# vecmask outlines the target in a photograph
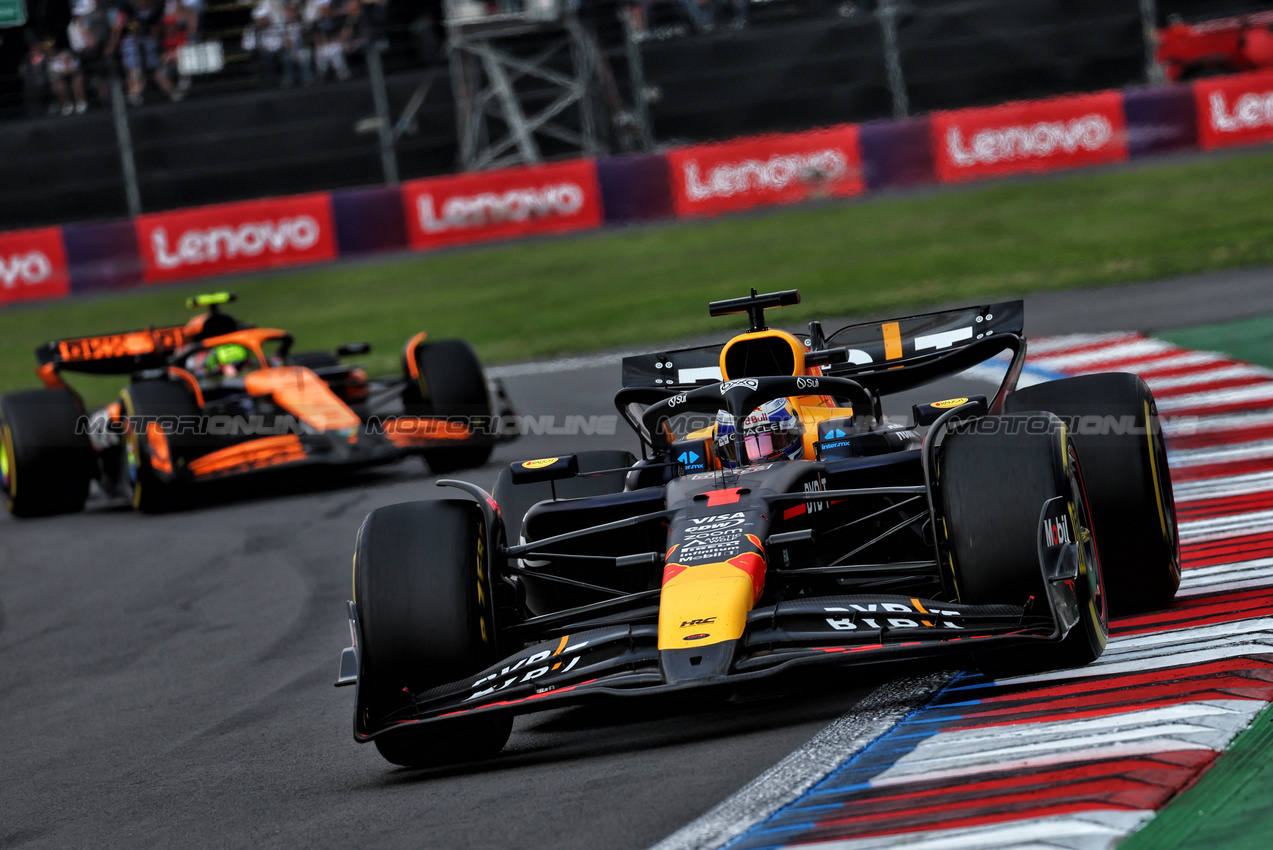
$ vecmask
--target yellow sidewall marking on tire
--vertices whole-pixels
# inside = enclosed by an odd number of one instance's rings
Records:
[[[1147,439],[1150,467],[1154,488],[1154,493],[1160,521],[1160,526],[1164,540],[1167,540],[1167,525],[1165,517],[1165,508],[1163,504],[1159,474],[1154,450],[1152,429],[1150,425],[1150,414],[1148,400],[1144,403],[1145,417],[1145,427]]]
[[[0,477],[3,481],[7,507],[12,508],[12,501],[16,494],[16,454],[14,450],[11,432],[7,422],[0,424]]]

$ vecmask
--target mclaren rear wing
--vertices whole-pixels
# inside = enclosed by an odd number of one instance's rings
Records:
[[[70,371],[94,374],[130,374],[137,371],[165,367],[171,355],[187,342],[186,326],[172,326],[86,337],[55,340],[39,346],[35,352],[41,371]]]

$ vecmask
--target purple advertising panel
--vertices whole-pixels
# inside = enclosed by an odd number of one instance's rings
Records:
[[[1193,91],[1186,84],[1131,90],[1123,92],[1123,101],[1129,139],[1129,151],[1132,158],[1197,148],[1198,132]]]
[[[605,224],[668,218],[673,215],[671,172],[667,161],[662,155],[635,155],[597,159],[598,182],[601,190]]]
[[[927,184],[936,182],[930,131],[927,119],[920,118],[900,121],[866,123],[860,126],[860,141],[865,178],[869,190]]]
[[[143,278],[143,268],[137,242],[135,227],[132,221],[106,222],[63,226],[63,236],[70,275],[70,291],[74,293],[139,286]]]
[[[404,250],[407,246],[407,235],[402,196],[398,186],[378,186],[331,192],[339,256],[346,256]]]

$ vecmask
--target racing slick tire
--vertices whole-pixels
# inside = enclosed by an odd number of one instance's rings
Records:
[[[1031,641],[1027,644],[984,648],[973,653],[975,663],[986,676],[996,677],[1081,666],[1101,656],[1108,639],[1108,614],[1096,538],[1092,533],[1083,479],[1074,442],[1056,417],[1044,411],[978,419],[974,427],[948,435],[944,443],[939,476],[951,556],[960,603],[1021,605],[1032,596],[1037,604],[1049,604],[1039,559],[1040,512],[1046,500],[1066,496],[1078,553],[1078,576],[1075,582],[1080,608],[1078,621],[1061,642]]]
[[[466,499],[412,502],[379,508],[368,515],[359,531],[354,562],[354,590],[359,634],[358,719],[375,725],[394,711],[410,706],[409,694],[471,676],[498,660],[484,547],[489,547],[488,534],[479,505]],[[407,767],[427,767],[492,756],[504,746],[511,732],[512,715],[486,715],[382,733],[372,740],[388,762]]]
[[[146,421],[153,417],[199,417],[202,411],[188,389],[175,381],[160,379],[134,382],[121,390],[121,407],[129,419],[124,438],[125,442],[122,458],[123,469],[119,477],[121,486],[135,509],[145,513],[158,513],[184,507],[186,494],[181,486],[162,476],[173,472],[174,461],[179,454],[177,438],[166,433],[155,434],[148,424],[140,431],[132,425],[140,417]]]
[[[492,405],[483,368],[473,348],[463,339],[446,339],[417,346],[413,353],[418,379],[404,387],[403,401],[406,414],[416,416],[461,417],[478,426],[485,427],[492,420]],[[493,441],[483,444],[424,450],[422,454],[431,471],[438,475],[484,465],[492,453]]]
[[[1076,377],[1039,384],[1008,395],[1007,410],[1047,410],[1066,422],[1083,462],[1092,520],[1100,541],[1102,565],[1111,614],[1116,617],[1169,606],[1180,584],[1181,560],[1174,500],[1161,424],[1151,391],[1142,379],[1131,373],[1108,373]]]
[[[17,517],[33,517],[83,510],[95,468],[95,456],[87,434],[76,432],[84,410],[78,397],[68,389],[39,389],[11,393],[0,398],[0,490],[8,510]]]
[[[492,492],[503,519],[507,540],[515,544],[520,538],[522,521],[529,509],[538,502],[553,499],[554,485],[557,498],[580,498],[622,492],[625,488],[626,472],[597,476],[573,478],[552,482],[537,482],[526,484],[513,484],[511,468],[505,466],[499,473]],[[627,469],[637,462],[631,452],[614,450],[596,450],[576,453],[579,472],[591,472],[609,469]]]

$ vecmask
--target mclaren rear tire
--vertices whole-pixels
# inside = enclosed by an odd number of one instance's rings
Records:
[[[379,508],[368,515],[359,531],[354,564],[355,605],[359,627],[358,721],[374,727],[410,705],[409,695],[475,674],[498,660],[488,572],[489,532],[478,504],[465,500],[411,502]],[[489,757],[500,751],[511,733],[512,716],[498,715],[456,719],[423,727],[387,731],[372,739],[381,755],[393,764],[417,769]]]
[[[462,419],[481,432],[489,428],[493,410],[486,379],[481,363],[471,346],[462,339],[446,339],[419,345],[413,352],[417,378],[403,390],[404,409],[407,415],[441,417]],[[425,450],[422,454],[431,471],[440,475],[463,469],[480,467],[486,463],[493,449],[493,434],[482,434],[491,440],[482,444]]]
[[[1064,496],[1078,568],[1076,587],[1079,604],[1079,619],[1059,643],[1033,639],[1016,644],[974,651],[974,662],[983,673],[993,678],[1086,665],[1101,656],[1108,639],[1108,615],[1097,541],[1092,530],[1077,450],[1061,422],[1048,412],[1032,412],[979,419],[978,428],[948,435],[942,448],[939,478],[955,581],[960,601],[967,604],[1026,604],[1049,606],[1040,560],[1040,518],[1045,502]]]
[[[1076,377],[1039,384],[1009,395],[1007,410],[1047,410],[1066,422],[1083,462],[1092,519],[1100,540],[1102,563],[1111,613],[1115,617],[1169,606],[1180,584],[1181,560],[1174,499],[1161,424],[1152,393],[1143,380],[1131,373],[1109,373]]]
[[[73,512],[83,509],[97,462],[87,433],[79,433],[84,409],[78,397],[68,389],[40,389],[12,393],[0,397],[0,490],[8,510],[17,517],[33,517]]]
[[[180,383],[161,379],[141,381],[130,384],[121,391],[121,407],[128,419],[122,456],[123,469],[119,477],[121,488],[135,510],[145,513],[160,513],[179,509],[185,506],[188,493],[183,486],[174,482],[173,475],[184,456],[179,443],[181,437],[168,433],[174,429],[162,423],[175,421],[178,417],[191,421],[201,416],[202,411],[188,389]]]

